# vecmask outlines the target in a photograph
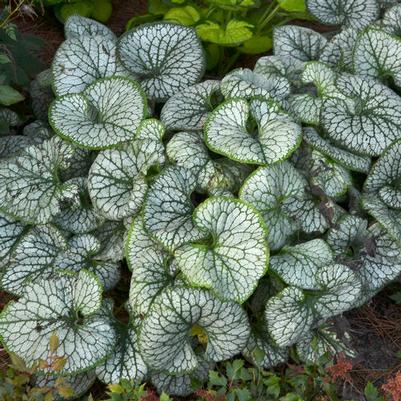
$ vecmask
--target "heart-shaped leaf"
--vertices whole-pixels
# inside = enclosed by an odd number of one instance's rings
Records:
[[[227,198],[209,198],[195,209],[193,220],[196,226],[202,231],[208,233],[211,240],[210,244],[204,242],[187,244],[176,250],[175,255],[178,266],[188,282],[192,285],[212,289],[220,298],[233,300],[242,303],[252,294],[260,278],[265,274],[268,265],[269,253],[265,239],[267,230],[259,214],[251,207],[241,201]]]
[[[155,180],[150,187],[145,201],[143,218],[145,229],[163,245],[170,250],[174,250],[177,247],[187,242],[194,241],[202,238],[205,235],[197,229],[192,220],[192,214],[194,207],[190,197],[196,186],[196,177],[188,170],[181,167],[172,167],[164,170]]]
[[[303,130],[303,138],[309,145],[337,163],[350,170],[365,173],[365,174],[369,172],[371,164],[371,159],[366,156],[361,156],[343,149],[334,144],[329,139],[321,137],[315,129],[308,127]]]
[[[87,233],[96,229],[101,225],[104,219],[95,211],[89,198],[87,178],[85,177],[77,177],[66,181],[65,185],[77,185],[79,193],[78,193],[76,198],[64,203],[62,206],[62,210],[56,215],[53,221],[58,227],[65,231],[75,234],[80,234]]]
[[[359,30],[350,28],[348,28],[343,30],[331,38],[331,40],[327,43],[320,56],[319,60],[337,70],[347,72],[353,72],[354,67],[353,64],[353,55],[355,44],[359,34]]]
[[[67,39],[97,36],[101,36],[112,41],[116,41],[116,37],[114,33],[104,25],[92,19],[84,17],[78,14],[76,14],[71,16],[65,21],[64,26],[64,32]]]
[[[123,380],[127,380],[138,383],[144,380],[147,374],[147,368],[139,352],[138,345],[138,337],[133,322],[129,322],[127,326],[115,320],[114,325],[117,335],[117,344],[115,349],[111,355],[104,363],[96,367],[96,375],[101,381],[107,384],[118,384]]]
[[[302,290],[295,287],[288,287],[276,296],[271,298],[266,305],[265,316],[270,335],[277,344],[281,347],[289,346],[295,343],[305,336],[309,331],[313,323],[314,319],[312,311],[306,302],[306,298]]]
[[[266,304],[265,315],[267,326],[272,339],[281,347],[291,345],[304,338],[319,321],[334,316],[352,308],[361,297],[362,283],[358,276],[349,268],[340,264],[330,264],[319,267],[314,278],[317,290],[305,292],[297,287],[287,287],[277,295],[270,298]]]
[[[207,148],[200,133],[192,132],[180,132],[175,134],[168,144],[166,149],[168,157],[170,161],[191,171],[197,178],[197,191],[204,193],[211,193],[218,189],[232,191],[237,191],[241,183],[249,173],[250,169],[246,166],[224,158],[220,158],[216,159]]]
[[[149,170],[154,167],[160,167],[164,162],[164,147],[160,139],[157,141],[146,139],[137,140],[122,150],[107,150],[100,152],[92,165],[89,174],[89,194],[97,210],[103,215],[109,219],[114,220],[120,220],[133,215],[139,211],[142,205],[148,186],[146,176]],[[157,120],[153,120],[155,124],[160,124]]]
[[[80,94],[69,94],[56,99],[51,106],[49,112],[49,121],[54,130],[62,137],[73,142],[82,147],[92,149],[103,149],[132,139],[146,113],[146,100],[143,93],[137,83],[127,78],[114,77],[97,80]]]
[[[339,354],[345,355],[349,357],[356,357],[355,351],[346,344],[330,326],[322,326],[317,329],[312,331],[303,339],[296,344],[296,351],[299,357],[304,363],[317,364],[320,362],[322,357],[330,357],[332,358]],[[344,336],[348,343],[350,343],[350,335],[345,331]]]
[[[242,351],[248,341],[249,333],[249,326],[246,314],[242,308],[236,303],[228,301],[222,301],[214,297],[207,291],[191,288],[177,288],[165,290],[155,302],[147,317],[143,320],[140,335],[140,350],[145,361],[151,369],[177,375],[194,370],[200,365],[191,345],[191,338],[189,334],[193,332],[202,331],[207,340],[207,345],[204,355],[207,360],[218,362],[229,358]]]
[[[263,75],[246,68],[240,68],[232,71],[224,77],[221,83],[221,91],[226,99],[239,97],[246,98],[251,98],[256,96],[260,96],[278,101],[282,100],[290,94],[290,82],[284,77],[277,77],[270,79]]]
[[[287,284],[305,289],[317,289],[319,288],[316,282],[316,273],[324,266],[329,264],[334,261],[333,253],[327,243],[321,239],[316,239],[293,246],[286,246],[281,249],[280,253],[271,257],[270,265],[271,269],[281,277]]]
[[[9,262],[9,260],[12,254],[14,249],[17,245],[26,232],[28,227],[23,224],[4,214],[0,212],[0,267],[6,266]]]
[[[335,98],[325,100],[322,112],[321,121],[330,138],[350,150],[355,152],[373,156],[380,155],[392,142],[401,137],[401,128],[400,124],[401,112],[401,99],[392,90],[376,82],[356,76],[342,75],[336,82],[337,89],[349,99],[346,100]]]
[[[291,120],[289,116],[280,110],[274,102],[260,98],[254,98],[248,102],[242,99],[232,99],[225,102],[212,112],[205,126],[205,140],[208,147],[213,151],[238,162],[250,164],[268,165],[288,158],[299,145],[301,138],[301,127]]]
[[[401,181],[401,160],[400,156],[401,148],[401,141],[397,141],[386,150],[372,168],[364,184],[364,191],[370,194],[377,194],[383,202],[390,208],[401,209],[401,189],[400,185]]]
[[[66,251],[60,254],[54,264],[60,269],[78,272],[84,269],[95,274],[98,278],[105,290],[109,290],[117,284],[120,278],[120,274],[119,263],[114,261],[102,258],[101,253],[101,243],[96,237],[90,234],[76,235],[70,239]]]
[[[128,265],[133,274],[131,280],[129,298],[129,303],[132,310],[136,313],[146,315],[148,312],[155,298],[166,288],[174,283],[174,278],[177,268],[176,264],[172,263],[172,256],[167,252],[145,232],[141,218],[136,218],[133,222],[129,230],[125,246],[125,254]]]
[[[59,171],[64,169],[68,166],[74,151],[72,147],[58,138],[53,138],[38,146],[30,146],[19,156],[5,160],[0,166],[0,199],[1,209],[8,213],[25,222],[42,224],[50,221],[61,210],[61,202],[66,199],[72,199],[76,194],[78,188],[74,185],[67,185],[60,182],[58,175]]]
[[[284,162],[275,164],[271,166],[257,169],[244,183],[239,193],[240,198],[252,204],[261,214],[268,228],[268,239],[270,248],[275,250],[280,248],[285,244],[289,237],[299,229],[308,230],[312,232],[321,225],[315,221],[319,219],[320,214],[317,208],[312,201],[308,197],[305,190],[307,183],[301,174],[288,162]]]
[[[377,0],[353,0],[349,1],[335,0],[307,0],[307,7],[310,13],[320,21],[325,24],[330,25],[340,25],[357,29],[362,29],[377,19],[379,15],[379,8]]]
[[[79,35],[67,40],[61,44],[56,53],[52,63],[53,85],[55,92],[57,96],[76,94],[83,92],[87,87],[102,78],[117,76],[127,76],[128,74],[119,63],[116,56],[116,44],[114,39],[110,39],[102,35],[93,36]]]
[[[401,13],[401,5],[396,3],[393,7],[386,9],[381,22],[380,27],[386,32],[392,35],[401,36],[401,25],[400,21]]]
[[[59,340],[59,344],[56,350],[57,357],[65,358],[65,364],[58,374],[74,374],[89,370],[98,364],[112,352],[116,339],[116,335],[110,321],[100,309],[102,290],[100,283],[92,274],[83,271],[77,276],[64,275],[48,280],[44,280],[27,286],[23,295],[18,301],[9,303],[0,316],[0,331],[3,343],[10,352],[14,352],[24,360],[29,368],[40,359],[50,362],[51,353],[50,338],[56,333]]]
[[[159,394],[164,392],[168,394],[183,397],[189,396],[194,390],[193,382],[200,383],[207,382],[209,370],[212,368],[212,364],[198,357],[198,366],[192,373],[181,375],[170,375],[162,372],[151,375],[151,382],[156,388]]]
[[[167,129],[172,130],[182,130],[189,131],[202,129],[207,117],[214,107],[214,102],[219,98],[220,82],[215,80],[208,80],[201,83],[193,85],[181,91],[175,95],[169,98],[162,108],[160,117],[162,122],[165,124]]]
[[[292,70],[302,69],[305,62],[316,60],[318,60],[321,53],[327,41],[322,35],[308,28],[292,25],[286,25],[286,26],[274,28],[274,54],[284,59],[288,59],[291,66]]]
[[[389,78],[393,78],[396,85],[401,87],[401,54],[401,39],[396,37],[376,28],[372,28],[362,33],[357,40],[354,51],[354,70],[356,74],[373,78],[378,78],[385,82]]]
[[[1,287],[12,293],[19,294],[23,293],[23,289],[29,282],[34,282],[41,278],[48,278],[56,272],[57,267],[55,263],[59,254],[67,249],[67,241],[59,230],[52,226],[37,226],[32,228],[28,232],[19,242],[14,251],[12,260],[1,276]]]
[[[277,346],[269,339],[255,333],[251,333],[249,340],[243,352],[244,357],[248,360],[255,365],[263,367],[265,369],[269,369],[287,361],[289,352],[287,348],[281,348]]]
[[[136,27],[127,32],[119,39],[118,48],[119,57],[124,66],[133,74],[138,77],[148,97],[159,101],[166,100],[173,95],[198,82],[203,75],[205,67],[204,55],[201,43],[192,28],[165,22],[157,22]]]

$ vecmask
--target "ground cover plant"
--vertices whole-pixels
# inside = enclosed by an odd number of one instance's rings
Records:
[[[206,62],[202,44],[193,28],[169,22],[155,22],[135,27],[119,37],[102,24],[80,16],[69,17],[65,25],[65,39],[55,55],[51,69],[41,72],[30,85],[35,121],[26,124],[11,118],[8,131],[0,137],[0,287],[15,297],[0,314],[0,334],[3,347],[22,360],[27,370],[34,369],[37,387],[50,374],[68,379],[68,386],[80,396],[96,378],[109,385],[127,381],[152,384],[158,392],[185,397],[194,391],[193,382],[204,383],[217,364],[242,354],[249,364],[268,370],[294,356],[306,364],[314,364],[327,355],[355,355],[347,331],[338,329],[335,317],[370,300],[377,293],[401,274],[401,146],[400,105],[400,5],[389,6],[373,1],[308,1],[309,11],[323,22],[341,28],[329,38],[308,28],[292,25],[277,27],[274,32],[274,55],[259,58],[254,69],[236,68],[221,79],[203,80]],[[127,268],[131,273],[129,293],[123,301],[115,295]],[[9,109],[2,109],[5,116],[17,116]],[[63,361],[54,370],[54,359]]]

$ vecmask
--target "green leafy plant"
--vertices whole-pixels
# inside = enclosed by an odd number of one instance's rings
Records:
[[[293,19],[309,19],[304,0],[271,0],[267,1],[253,0],[207,0],[202,2],[181,0],[166,1],[162,0],[150,0],[148,8],[148,14],[134,17],[127,23],[127,31],[143,23],[163,20],[193,27],[204,44],[207,57],[207,69],[212,70],[218,67],[220,74],[228,72],[241,54],[259,54],[271,50],[273,45],[272,37],[273,33],[273,27],[282,25]]]
[[[105,22],[110,18],[113,9],[111,0],[33,0],[33,4],[37,7],[53,9],[55,15],[63,24],[71,15],[78,15],[92,18],[98,21]]]
[[[0,134],[3,135],[13,132],[13,127],[16,127],[22,123],[22,119],[13,111],[5,107],[16,105],[24,101],[29,91],[29,87],[32,80],[43,67],[37,58],[35,54],[42,44],[40,40],[32,35],[21,33],[12,21],[15,16],[15,11],[5,7],[0,12],[0,100]],[[25,109],[19,106],[20,111],[24,113]],[[29,64],[25,61],[29,59]]]
[[[0,315],[0,333],[4,346],[31,367],[38,358],[46,361],[51,353],[48,342],[55,331],[59,339],[56,356],[67,360],[58,373],[74,381],[82,374],[92,374],[108,385],[127,380],[137,388],[144,380],[168,395],[188,396],[194,391],[193,382],[204,383],[216,365],[242,354],[249,364],[265,370],[291,359],[311,365],[328,355],[354,356],[350,334],[336,326],[336,317],[365,303],[401,274],[400,157],[401,141],[397,62],[382,56],[381,41],[375,35],[391,35],[388,44],[396,48],[398,37],[386,32],[397,29],[399,4],[388,10],[379,22],[369,6],[358,2],[358,22],[365,21],[364,28],[345,28],[329,41],[322,34],[300,26],[280,26],[274,30],[274,55],[259,59],[254,69],[236,69],[219,81],[201,81],[206,67],[202,45],[193,28],[169,22],[155,22],[136,27],[118,38],[106,27],[95,21],[73,15],[65,24],[66,39],[55,54],[51,70],[43,72],[31,83],[36,120],[15,135],[1,136],[0,191],[1,287],[18,298],[7,305]],[[378,43],[366,65],[365,36],[374,33]],[[247,386],[239,384],[231,397],[247,398]],[[355,11],[339,8],[345,25]],[[117,284],[131,281],[126,294]],[[313,1],[307,5],[322,19]]]

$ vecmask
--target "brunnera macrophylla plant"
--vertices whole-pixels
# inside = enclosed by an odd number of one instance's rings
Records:
[[[159,391],[182,396],[192,392],[191,381],[203,381],[214,364],[241,354],[250,362],[268,368],[287,361],[291,348],[303,362],[314,363],[325,353],[354,353],[349,334],[338,329],[341,314],[363,304],[401,274],[401,118],[400,75],[401,5],[390,7],[374,1],[338,1],[308,0],[309,12],[334,28],[328,37],[299,26],[279,26],[274,32],[274,55],[259,58],[254,69],[238,68],[221,79],[202,80],[205,62],[201,45],[192,28],[162,22],[137,27],[118,38],[100,23],[73,15],[65,25],[66,39],[57,52],[50,70],[40,73],[31,86],[32,104],[37,120],[22,127],[17,115],[6,109],[1,112],[10,118],[10,134],[0,137],[0,286],[16,297],[0,314],[0,332],[2,344],[29,365],[50,357],[49,338],[58,335],[57,356],[67,361],[58,374],[80,383],[95,375],[106,384],[127,380],[152,383]],[[113,306],[113,295],[124,269],[131,281],[125,305]]]

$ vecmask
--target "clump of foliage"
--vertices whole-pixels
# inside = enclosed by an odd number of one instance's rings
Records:
[[[200,2],[195,0],[174,0],[170,1],[156,0],[149,0],[148,5],[148,14],[133,17],[127,24],[127,31],[141,24],[151,22],[163,20],[193,27],[203,42],[207,55],[207,69],[211,70],[217,68],[221,73],[228,72],[241,54],[259,54],[271,50],[273,45],[273,27],[283,25],[289,21],[296,19],[309,19],[304,0],[208,0]]]
[[[23,359],[29,369],[36,359],[47,360],[50,354],[49,341],[54,332],[60,340],[56,355],[67,360],[57,374],[73,379],[91,373],[108,385],[126,379],[137,383],[148,381],[161,393],[186,396],[193,391],[192,381],[205,382],[214,365],[241,353],[248,362],[266,369],[286,361],[291,353],[305,363],[313,363],[326,354],[354,355],[348,333],[338,328],[336,316],[361,305],[401,274],[401,142],[399,80],[399,4],[383,12],[377,2],[354,1],[346,8],[343,1],[312,1],[307,4],[311,12],[326,23],[342,24],[342,29],[329,40],[313,30],[296,26],[281,26],[274,30],[274,55],[259,59],[254,69],[236,69],[220,80],[201,81],[206,67],[202,45],[193,28],[167,22],[140,25],[118,38],[106,26],[75,15],[65,23],[66,40],[57,51],[50,71],[42,72],[31,85],[33,107],[38,120],[24,127],[22,134],[1,136],[0,191],[1,287],[19,298],[7,305],[0,316],[0,334],[5,347]],[[124,320],[116,314],[111,290],[117,287],[125,261],[132,275]],[[47,374],[51,369],[43,366],[38,374]]]
[[[28,34],[22,34],[13,22],[16,11],[5,6],[0,12],[0,135],[6,135],[12,132],[12,128],[22,124],[21,118],[17,114],[4,106],[14,106],[21,108],[21,104],[25,99],[28,92],[30,84],[34,77],[43,69],[43,65],[39,61],[34,53],[41,47],[42,43],[39,39],[32,35]],[[29,63],[25,61],[29,58]]]

